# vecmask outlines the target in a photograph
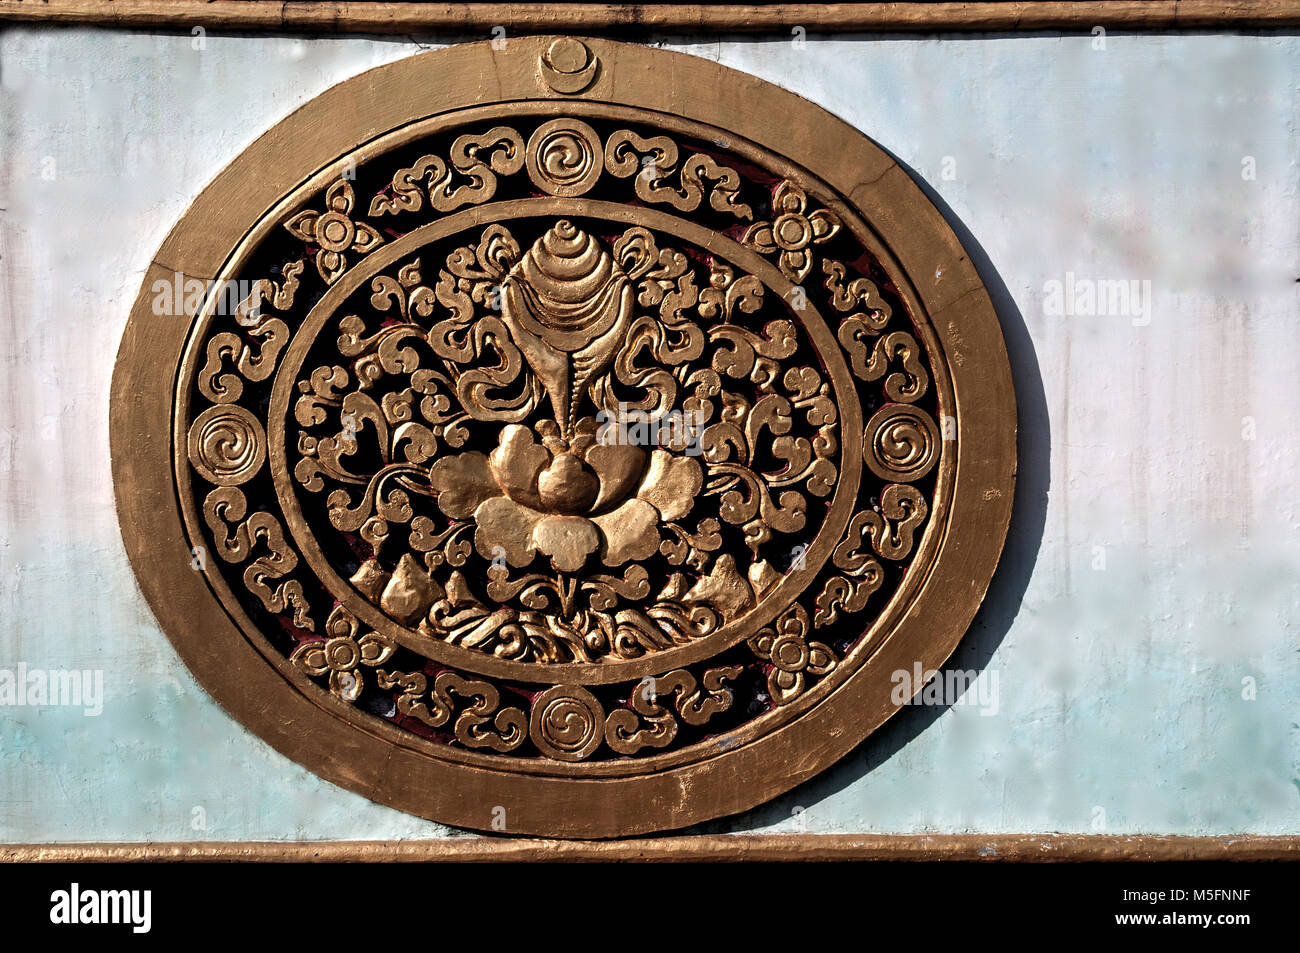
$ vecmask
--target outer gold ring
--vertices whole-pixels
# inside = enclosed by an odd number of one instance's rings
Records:
[[[552,89],[538,63],[554,37],[513,38],[504,51],[475,43],[390,64],[329,90],[261,137],[205,189],[164,243],[149,269],[125,332],[115,369],[110,420],[115,489],[126,547],[145,596],[186,664],[220,703],[252,732],[330,781],[395,807],[455,825],[490,829],[503,808],[509,833],[603,838],[663,830],[742,811],[787,790],[838,760],[893,713],[891,672],[939,666],[952,653],[982,600],[1005,540],[1014,490],[1016,410],[1010,371],[996,314],[974,268],[942,216],[891,157],[850,126],[792,94],[752,77],[685,55],[594,39],[584,41],[601,65],[594,82],[575,96]],[[868,223],[929,321],[935,338],[924,343],[949,372],[957,449],[941,477],[952,480],[952,502],[934,555],[905,616],[890,632],[880,634],[776,730],[747,738],[709,758],[629,778],[513,774],[435,759],[411,740],[348,720],[334,700],[301,691],[284,667],[269,660],[218,605],[204,576],[191,570],[190,544],[177,504],[171,428],[177,375],[192,319],[153,315],[151,286],[156,279],[217,277],[249,228],[299,184],[378,136],[447,110],[526,100],[556,101],[558,110],[586,101],[686,116],[810,171],[842,199],[831,207],[847,222]]]

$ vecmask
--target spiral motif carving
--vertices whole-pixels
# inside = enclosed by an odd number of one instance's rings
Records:
[[[196,418],[188,433],[188,456],[196,471],[205,479],[219,486],[235,486],[246,482],[254,476],[263,465],[266,455],[266,439],[262,425],[250,411],[241,406],[227,404],[210,407]]]
[[[599,135],[587,124],[577,119],[562,118],[543,123],[531,136],[527,145],[526,160],[527,171],[532,181],[540,188],[551,195],[569,197],[582,195],[591,189],[602,174],[603,166],[603,148]]]
[[[865,462],[874,474],[885,480],[893,482],[911,482],[921,479],[930,471],[938,460],[940,448],[940,433],[933,418],[924,410],[912,405],[890,404],[877,411],[869,421],[865,429],[863,452]]]
[[[604,711],[597,699],[589,691],[577,686],[556,685],[541,693],[533,704],[530,722],[530,737],[538,749],[546,756],[556,760],[572,762],[586,759],[598,748],[604,737]]]

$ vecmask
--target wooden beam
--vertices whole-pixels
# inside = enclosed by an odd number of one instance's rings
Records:
[[[1130,836],[1058,834],[941,834],[885,835],[810,834],[770,835],[739,834],[676,836],[608,841],[515,839],[478,836],[396,841],[250,842],[35,844],[0,846],[0,862],[44,862],[248,861],[252,862],[355,861],[412,862],[442,861],[469,862],[569,861],[594,862],[621,860],[658,861],[797,861],[856,860],[1077,862],[1082,861],[1248,861],[1300,859],[1300,836]]]
[[[253,30],[275,32],[393,34],[441,32],[488,35],[494,26],[504,27],[506,34],[568,31],[614,33],[789,33],[798,25],[810,33],[978,31],[1075,31],[1100,25],[1109,30],[1276,29],[1300,26],[1299,0],[1152,0],[1068,0],[1064,2],[921,2],[744,4],[496,3],[336,2],[241,0],[0,0],[0,20],[142,29]]]

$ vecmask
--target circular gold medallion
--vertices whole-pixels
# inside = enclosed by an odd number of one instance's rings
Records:
[[[326,778],[395,807],[459,826],[530,835],[605,837],[669,829],[743,810],[787,789],[838,759],[895,711],[893,673],[942,664],[970,622],[995,568],[1009,520],[1015,467],[1015,404],[998,322],[979,278],[940,215],[888,155],[848,126],[790,93],[700,59],[600,40],[515,38],[500,52],[478,43],[387,65],[326,92],[259,139],[201,195],[161,249],[127,327],[113,386],[113,462],[123,532],[139,580],[170,639],[208,690],[251,730]]]

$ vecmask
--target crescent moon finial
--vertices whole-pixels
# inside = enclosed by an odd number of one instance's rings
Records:
[[[599,60],[583,42],[570,37],[563,37],[554,41],[546,51],[539,56],[539,73],[544,82],[554,90],[564,94],[576,94],[589,87],[595,78],[599,67]]]

